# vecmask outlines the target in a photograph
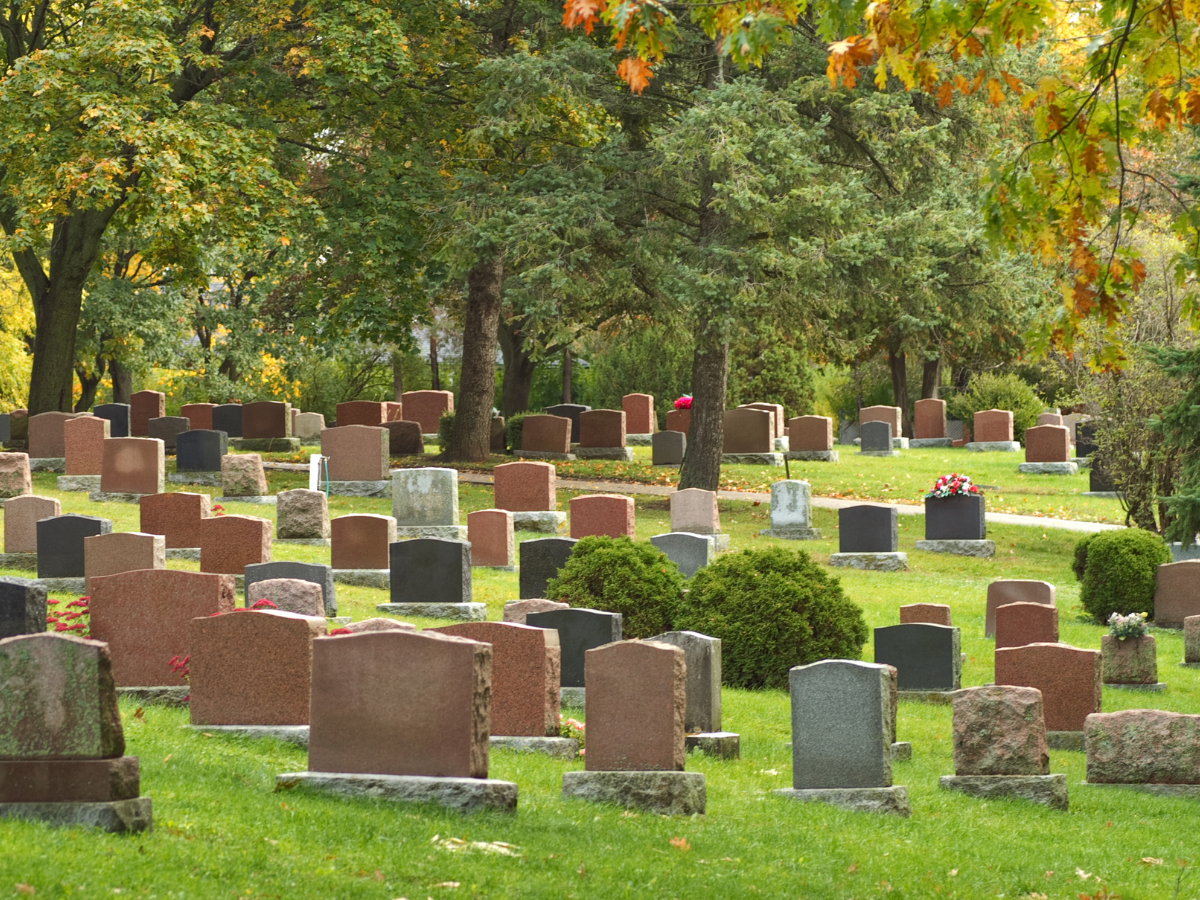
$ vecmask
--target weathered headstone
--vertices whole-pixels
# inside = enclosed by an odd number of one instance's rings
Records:
[[[577,540],[573,538],[561,537],[554,537],[522,541],[519,546],[519,595],[521,599],[544,598],[547,584],[566,563]]]
[[[708,565],[714,557],[714,547],[712,536],[685,532],[671,532],[651,537],[651,544],[665,555],[674,563],[684,578],[690,578],[700,569]]]
[[[164,416],[151,419],[148,424],[148,437],[162,440],[166,451],[175,453],[177,436],[191,429],[190,420],[183,416]]]
[[[650,638],[651,642],[671,644],[683,650],[686,667],[686,708],[684,718],[684,728],[687,733],[712,733],[721,731],[721,643],[719,639],[691,631],[672,631]]]
[[[898,674],[898,689],[902,692],[908,691],[945,692],[959,689],[961,682],[960,630],[956,627],[921,623],[907,623],[874,628],[874,650],[876,663],[896,667]]]
[[[29,457],[26,453],[14,452],[10,453],[0,453],[0,498],[10,498],[32,493],[32,484]]]
[[[671,531],[686,532],[697,534],[717,534],[720,530],[719,514],[716,492],[693,488],[673,491],[669,496]]]
[[[103,442],[103,460],[100,489],[103,494],[122,495],[141,495],[163,493],[165,478],[164,444],[160,439],[130,437],[126,438],[111,438]]]
[[[323,492],[304,489],[295,489],[280,492],[277,497],[276,538],[282,540],[291,540],[328,542],[331,534],[331,527],[328,509],[328,500]]]
[[[627,536],[632,540],[635,536],[634,502],[632,497],[614,494],[591,494],[574,497],[570,501],[570,521],[571,537],[578,538],[595,535],[613,537]]]
[[[244,569],[245,595],[248,599],[253,585],[257,582],[278,579],[292,579],[306,581],[319,586],[321,590],[325,616],[337,616],[336,592],[331,567],[320,564],[289,561],[259,562],[246,565]],[[252,605],[247,601],[246,606]]]
[[[1200,740],[1200,716],[1155,709],[1136,709],[1104,714],[1095,713],[1088,716],[1085,723],[1084,746],[1086,754],[1086,778],[1088,784],[1142,785],[1147,790],[1157,794],[1194,797],[1200,784]]]
[[[34,580],[12,577],[0,577],[0,638],[9,638],[17,635],[42,633],[46,630],[48,610],[46,588]],[[0,719],[4,714],[0,710]]]
[[[784,480],[773,483],[771,487],[770,516],[770,528],[759,531],[760,535],[791,540],[809,540],[820,539],[821,534],[820,530],[813,528],[811,518],[811,488],[808,482],[796,480]]]
[[[449,468],[424,467],[396,470],[392,475],[392,513],[397,525],[397,534],[401,536],[438,537],[454,539],[465,539],[465,528],[458,524],[459,513],[457,471]]]
[[[527,625],[542,628],[552,628],[558,631],[561,654],[561,683],[563,688],[577,688],[585,686],[585,654],[588,650],[621,640],[622,614],[583,608],[569,608],[529,614],[525,617]]]
[[[321,433],[326,427],[323,414],[307,412],[302,412],[297,414],[293,423],[293,436],[306,443],[319,442]]]
[[[268,488],[260,454],[253,453],[229,454],[222,457],[221,462],[222,492],[225,497],[260,497],[268,494]]]

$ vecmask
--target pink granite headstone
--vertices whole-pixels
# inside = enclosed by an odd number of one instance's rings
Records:
[[[100,491],[108,493],[154,494],[163,492],[165,476],[165,448],[162,439],[150,438],[129,437],[125,438],[108,438],[103,443],[103,455]]]
[[[336,404],[336,423],[339,428],[352,425],[379,426],[384,422],[384,406],[383,402],[363,401],[348,401]]]
[[[142,532],[164,535],[166,549],[195,548],[200,547],[199,525],[202,520],[211,516],[211,495],[189,492],[172,492],[148,495],[139,498],[140,516],[139,528]]]
[[[1101,711],[1101,655],[1099,651],[1076,648],[1062,643],[1035,643],[1022,646],[997,649],[995,656],[995,684],[1038,688],[1042,692],[1047,731],[1083,731],[1086,716]]]
[[[946,405],[944,400],[929,398],[916,401],[914,405],[914,439],[938,439],[946,437]]]
[[[495,508],[516,512],[530,512],[553,511],[556,506],[556,471],[553,464],[533,461],[523,461],[498,465],[493,469]]]
[[[693,488],[673,491],[669,496],[671,532],[688,532],[696,534],[716,534],[720,532],[720,524],[716,492]]]
[[[202,572],[243,575],[247,565],[269,562],[271,549],[271,521],[262,518],[240,515],[222,515],[200,520],[196,533],[200,541],[201,555],[200,567]]]
[[[880,421],[887,422],[891,428],[891,437],[896,438],[901,437],[901,411],[898,406],[880,406],[865,407],[860,410],[859,417],[859,425],[874,421]]]
[[[415,421],[420,423],[424,435],[437,433],[441,415],[454,410],[453,393],[449,391],[422,390],[422,391],[405,392],[401,396],[404,418],[409,421]]]
[[[622,408],[626,416],[626,429],[628,434],[650,434],[657,432],[657,425],[654,407],[654,397],[648,394],[640,393],[626,394],[622,399]]]
[[[35,459],[55,458],[65,458],[65,443],[64,428],[67,421],[79,417],[90,417],[89,413],[47,412],[31,416],[28,421],[28,453],[30,458]]]
[[[995,632],[995,611],[999,606],[1021,602],[1038,603],[1051,606],[1055,606],[1055,586],[1046,581],[1005,579],[994,581],[988,585],[985,612],[985,637],[993,637]]]
[[[512,512],[502,509],[477,510],[468,514],[468,539],[471,545],[471,566],[476,567],[515,567],[515,554],[513,516]]]
[[[65,456],[65,474],[69,476],[78,475],[101,475],[103,467],[103,442],[108,439],[111,425],[109,420],[91,416],[79,416],[63,422],[63,433]]]
[[[355,514],[336,517],[331,520],[331,568],[344,570],[365,569],[389,569],[389,544],[396,540],[396,521],[391,515]]]
[[[1013,442],[1013,416],[1012,412],[1005,410],[992,409],[973,413],[973,433],[974,441],[979,443],[1000,442]]]
[[[829,417],[811,415],[791,418],[787,424],[790,451],[829,451],[833,449],[833,422]]]
[[[29,494],[6,499],[3,504],[4,534],[4,552],[9,553],[37,553],[36,524],[40,519],[61,515],[60,501],[53,498]]]
[[[161,535],[136,532],[113,532],[84,538],[84,569],[86,584],[90,585],[95,577],[103,576],[144,569],[165,569],[165,538]]]
[[[566,454],[570,452],[571,422],[570,418],[540,414],[525,416],[522,422],[522,450],[527,452],[554,453]]]
[[[323,429],[321,433],[321,452],[328,460],[329,480],[341,482],[360,481],[385,481],[388,477],[389,450],[388,445],[388,431],[379,425],[373,426],[355,424]]]
[[[1024,437],[1026,462],[1033,463],[1066,462],[1070,461],[1070,431],[1063,425],[1040,425],[1026,430]]]
[[[949,606],[944,604],[924,603],[916,603],[899,606],[900,619],[900,624],[921,623],[951,626],[951,610]]]
[[[28,454],[21,452],[12,452],[8,453],[0,453],[0,498],[10,498],[31,493],[32,489],[32,483],[31,472]]]
[[[585,768],[589,771],[683,771],[685,762],[686,667],[684,649],[667,644],[643,641],[621,641],[585,651],[585,662],[587,741]]]
[[[1000,606],[995,611],[995,634],[996,648],[1015,647],[1035,643],[1057,643],[1059,639],[1058,618],[1058,611],[1055,606],[1026,602],[1019,602]]]
[[[631,539],[635,538],[634,501],[632,497],[612,494],[593,494],[574,497],[570,502],[570,536],[574,538],[596,535],[615,537],[626,536]]]

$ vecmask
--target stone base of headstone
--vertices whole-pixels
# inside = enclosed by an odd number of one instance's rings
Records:
[[[86,587],[86,579],[82,577],[62,577],[58,578],[40,578],[36,581],[49,592],[74,593],[80,595],[84,594]]]
[[[439,435],[435,432],[433,433],[426,433],[422,434],[422,439],[424,443],[428,444],[432,444],[437,443]]]
[[[780,467],[784,466],[784,454],[779,452],[772,452],[768,453],[728,453],[722,455],[722,465],[741,464]]]
[[[343,496],[377,498],[386,498],[391,497],[391,481],[382,480],[380,481],[330,481],[325,484],[330,495]]]
[[[860,450],[857,455],[872,457],[897,457],[901,456],[901,452],[894,449],[892,450]]]
[[[377,588],[386,590],[390,588],[390,569],[333,569],[333,579],[335,583],[341,583],[356,586]]]
[[[907,555],[902,551],[892,553],[835,553],[830,555],[830,565],[836,567],[847,567],[859,569],[878,571],[899,571],[907,569]]]
[[[300,441],[301,447],[321,447],[321,442],[318,436],[317,438],[301,438]]]
[[[513,454],[519,459],[543,460],[552,461],[573,461],[577,459],[575,453],[563,453],[543,451],[536,451],[518,450]]]
[[[349,797],[365,797],[392,802],[433,803],[463,813],[488,809],[504,811],[516,811],[518,788],[514,782],[491,779],[312,772],[297,772],[276,775],[276,792],[298,788]]]
[[[626,442],[627,446],[652,446],[653,433],[645,433],[643,434],[626,434]]]
[[[573,738],[525,736],[508,736],[490,735],[489,740],[489,748],[507,750],[520,753],[536,753],[546,755],[556,759],[573,760],[577,758],[579,749],[577,740]]]
[[[565,512],[551,511],[524,511],[522,512],[513,512],[513,526],[515,531],[528,531],[552,534],[566,534],[567,518]]]
[[[1113,491],[1104,491],[1092,492],[1083,492],[1080,496],[1107,499],[1121,499],[1121,493]]]
[[[5,553],[0,555],[0,568],[10,568],[36,570],[37,564],[37,553]]]
[[[713,550],[714,554],[722,552],[726,552],[730,549],[731,541],[730,535],[722,533],[708,535],[713,544]]]
[[[40,472],[65,473],[65,458],[29,458],[30,472]]]
[[[1084,732],[1080,731],[1047,731],[1047,745],[1049,749],[1082,751]]]
[[[786,453],[790,451],[790,438],[787,436],[783,436],[774,438],[774,451]]]
[[[56,480],[57,490],[65,492],[98,492],[100,487],[101,475],[59,475]]]
[[[152,495],[138,493],[93,491],[89,493],[89,502],[121,503],[138,504],[143,497]]]
[[[912,759],[912,746],[911,742],[893,742],[890,746],[892,761],[908,761]]]
[[[134,833],[152,830],[153,822],[151,797],[140,797],[135,799],[101,802],[0,803],[0,819],[17,819],[40,822],[54,826],[79,826],[97,828],[106,833]]]
[[[990,540],[917,540],[915,544],[915,549],[930,552],[984,558],[995,557],[995,543]]]
[[[580,709],[584,709],[586,701],[586,687],[560,687],[560,707]]]
[[[200,562],[201,548],[168,548],[165,552],[165,558],[169,560],[183,560]]]
[[[187,705],[187,699],[190,688],[186,685],[172,686],[117,687],[118,698],[127,698],[135,701],[140,704],[182,707]]]
[[[991,441],[989,442],[968,442],[965,446],[967,450],[974,452],[1018,452],[1022,449],[1020,443],[1015,441]]]
[[[670,771],[572,771],[563,774],[562,796],[644,810],[661,815],[686,815],[705,814],[706,802],[705,779],[703,773]]]
[[[1185,661],[1180,663],[1180,667],[1193,668],[1200,668],[1200,661],[1194,662]]]
[[[1078,466],[1073,462],[1028,462],[1019,464],[1018,469],[1020,474],[1063,475],[1074,475],[1078,473]]]
[[[1081,785],[1092,787],[1129,789],[1157,796],[1171,797],[1187,799],[1200,799],[1200,784],[1156,783],[1101,783],[1082,781]]]
[[[278,499],[276,495],[264,495],[262,496],[237,496],[229,497],[225,496],[213,498],[212,503],[243,503],[259,505],[277,505]]]
[[[708,756],[727,759],[740,759],[740,735],[736,733],[723,732],[696,733],[686,734],[685,739],[686,750],[690,752],[694,750]]]
[[[909,448],[913,449],[930,448],[948,448],[952,446],[952,439],[947,437],[942,438],[929,438],[919,439],[915,438],[909,440]]]
[[[386,603],[376,605],[377,611],[401,615],[462,621],[486,621],[486,603]]]
[[[898,690],[896,699],[939,705],[951,705],[954,691],[920,690]]]
[[[1172,561],[1177,562],[1190,559],[1200,559],[1200,543],[1193,543],[1185,550],[1179,541],[1169,543],[1168,546],[1172,555]]]
[[[327,538],[309,538],[305,539],[299,538],[272,538],[272,544],[285,544],[305,546],[326,547],[331,547],[331,539]]]
[[[1092,468],[1092,459],[1089,457],[1073,457],[1070,461],[1077,465],[1079,470],[1087,470]]]
[[[940,776],[939,787],[946,790],[956,791],[981,799],[1021,799],[1063,811],[1068,811],[1068,794],[1065,774],[1043,775],[984,775]]]
[[[818,540],[822,538],[821,530],[812,528],[799,528],[763,529],[757,533],[762,536],[788,540]]]
[[[192,731],[212,735],[228,735],[255,738],[269,738],[293,744],[304,749],[308,748],[310,727],[306,725],[265,726],[261,725],[189,725]]]
[[[784,454],[786,459],[790,461],[819,461],[837,463],[839,462],[839,452],[835,450],[800,450],[796,451],[790,451]]]
[[[300,452],[301,443],[298,438],[262,438],[258,439],[238,438],[231,438],[228,442],[229,449],[244,452]]]
[[[903,437],[892,437],[892,448],[895,450],[906,450],[910,448],[910,439]]]
[[[167,474],[167,480],[172,483],[217,487],[222,487],[222,472],[178,472]]]
[[[803,802],[819,802],[850,811],[868,812],[897,815],[903,817],[911,817],[911,808],[905,786],[893,786],[874,788],[809,789],[786,788],[773,790],[776,795]]]
[[[613,460],[632,462],[633,458],[632,450],[628,447],[603,448],[581,447],[574,451],[576,456],[580,459],[590,459]]]
[[[468,536],[467,526],[449,525],[451,526],[399,526],[396,530],[397,539],[412,538],[439,538],[466,541]]]
[[[1104,688],[1129,691],[1154,692],[1164,692],[1167,688],[1167,683],[1160,682],[1150,683],[1108,683],[1103,683]]]

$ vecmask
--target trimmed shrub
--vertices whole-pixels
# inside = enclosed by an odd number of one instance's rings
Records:
[[[580,539],[574,546],[566,564],[548,584],[545,597],[577,607],[585,607],[623,614],[622,635],[628,639],[647,638],[672,630],[672,624],[683,593],[684,582],[674,563],[650,543],[635,543],[627,537],[616,538],[593,536]]]
[[[440,453],[446,453],[449,448],[453,431],[455,416],[454,411],[446,411],[440,415],[437,434],[437,442]]]
[[[1098,623],[1105,624],[1111,614],[1153,613],[1157,565],[1172,562],[1170,551],[1159,535],[1140,529],[1130,528],[1118,531],[1107,531],[1085,537],[1076,545],[1073,569],[1081,584],[1080,598],[1082,606]]]
[[[1014,440],[1023,441],[1026,429],[1036,425],[1038,415],[1043,411],[1044,404],[1031,386],[1012,373],[1001,375],[982,373],[972,378],[966,391],[947,399],[947,414],[950,418],[963,421],[970,427],[975,412],[992,409],[1008,410],[1013,413]]]
[[[693,630],[722,640],[722,672],[725,685],[743,688],[787,688],[789,668],[828,658],[859,659],[869,633],[861,608],[845,595],[839,580],[814,563],[805,551],[781,549],[749,550],[723,556],[695,573],[674,624],[677,630]]]
[[[509,452],[516,454],[521,449],[523,433],[523,420],[527,413],[521,412],[513,415],[507,418],[505,427],[506,443]]]

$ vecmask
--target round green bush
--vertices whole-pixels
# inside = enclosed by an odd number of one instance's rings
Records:
[[[1044,410],[1044,404],[1032,387],[1014,373],[997,374],[984,372],[972,377],[966,391],[952,396],[947,401],[946,411],[949,417],[971,424],[975,412],[992,409],[1008,410],[1013,413],[1014,440],[1023,441],[1025,430],[1036,425],[1038,415]]]
[[[593,536],[583,538],[575,544],[566,564],[547,585],[546,598],[571,605],[619,613],[623,616],[622,633],[627,640],[647,638],[672,630],[672,623],[683,592],[684,582],[675,564],[650,543],[635,543],[626,537],[614,538]]]
[[[675,629],[696,631],[722,640],[722,672],[725,685],[744,688],[787,688],[789,668],[828,658],[859,659],[868,633],[862,610],[845,595],[838,579],[813,562],[806,552],[781,549],[749,550],[723,556],[694,575],[676,618]]]
[[[1080,598],[1083,607],[1098,623],[1105,623],[1111,614],[1153,613],[1156,573],[1158,565],[1171,562],[1171,554],[1161,537],[1146,530],[1131,528],[1117,531],[1108,531],[1088,536],[1076,544],[1073,570],[1081,582]]]

